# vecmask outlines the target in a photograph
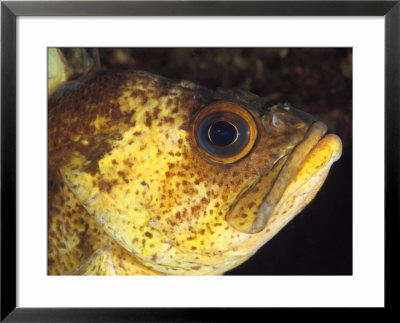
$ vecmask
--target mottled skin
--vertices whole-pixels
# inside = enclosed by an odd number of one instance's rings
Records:
[[[116,72],[97,72],[85,79],[65,84],[49,98],[48,148],[49,152],[49,196],[48,271],[50,275],[82,274],[95,275],[154,275],[158,274],[197,275],[221,274],[245,261],[276,233],[314,197],[326,176],[332,163],[340,156],[340,140],[332,135],[325,136],[311,152],[296,174],[262,231],[250,234],[244,229],[251,225],[261,205],[291,151],[302,141],[312,121],[309,116],[287,107],[266,108],[263,100],[257,96],[243,91],[212,91],[186,81],[174,81],[139,71]],[[193,139],[193,121],[197,113],[206,106],[219,100],[237,103],[251,113],[257,125],[257,139],[249,154],[232,164],[217,163],[209,159]]]

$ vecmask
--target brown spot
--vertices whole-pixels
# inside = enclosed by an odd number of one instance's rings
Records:
[[[123,161],[124,165],[125,165],[129,167],[132,167],[133,165],[133,163],[128,159],[126,159]]]
[[[192,206],[191,209],[193,215],[195,215],[200,208],[200,206],[198,205],[194,206]]]
[[[145,236],[149,238],[152,238],[153,236],[150,232],[146,231],[148,232],[145,232]]]
[[[75,149],[84,156],[91,162],[83,168],[83,171],[87,172],[93,175],[97,173],[98,169],[98,161],[103,158],[104,155],[111,150],[111,145],[105,141],[108,139],[115,139],[113,135],[105,136],[107,135],[99,135],[92,137],[91,141],[88,147],[80,147],[76,146]]]
[[[119,171],[117,172],[120,177],[123,177],[121,178],[125,181],[124,182],[128,184],[129,182],[130,181],[126,178],[126,174],[122,171]]]
[[[154,119],[158,119],[158,116],[161,111],[162,110],[158,107],[155,107],[153,111],[153,117]]]
[[[202,203],[207,204],[209,201],[210,200],[205,197],[204,196],[201,200]]]
[[[145,113],[146,121],[145,119],[145,124],[148,128],[149,127],[152,125],[152,118],[149,112],[147,110]]]
[[[172,123],[174,122],[174,118],[172,117],[166,116],[162,118],[162,120],[164,123],[168,123],[168,122]]]
[[[141,135],[141,132],[140,131],[136,131],[132,134],[135,136],[137,136]]]
[[[214,234],[214,230],[213,232],[212,230],[209,223],[206,223],[206,226],[208,230],[211,234]]]
[[[79,233],[79,236],[80,240],[78,246],[77,244],[78,249],[82,250],[83,251],[87,254],[91,253],[92,251],[92,247],[89,242],[87,233],[89,228],[89,226],[86,222],[85,225],[84,231]]]
[[[112,183],[109,182],[104,180],[100,180],[98,184],[100,191],[107,191],[105,192],[110,193],[112,188]]]

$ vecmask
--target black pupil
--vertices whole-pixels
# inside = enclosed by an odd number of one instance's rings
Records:
[[[228,122],[222,121],[218,121],[211,125],[209,131],[209,137],[213,144],[219,146],[226,146],[232,143],[236,140],[238,133],[237,135],[237,130],[233,125]]]

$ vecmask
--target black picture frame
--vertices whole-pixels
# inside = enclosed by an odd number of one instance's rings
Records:
[[[399,196],[399,154],[400,66],[400,1],[396,1],[226,1],[150,1],[55,2],[47,1],[43,2],[5,1],[1,3],[1,168],[1,321],[8,322],[76,322],[97,321],[101,322],[152,321],[237,321],[241,316],[233,309],[193,309],[175,308],[171,309],[135,308],[64,308],[60,309],[40,308],[16,308],[16,116],[16,17],[21,16],[203,16],[384,16],[385,22],[385,309],[395,309],[395,291],[398,286],[398,266],[395,262],[399,244],[399,204],[397,200]],[[246,317],[265,314],[255,309],[243,310]]]

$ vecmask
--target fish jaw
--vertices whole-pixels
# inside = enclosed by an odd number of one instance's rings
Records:
[[[253,233],[238,231],[251,237],[251,239],[243,241],[242,249],[247,251],[241,255],[240,262],[229,268],[233,268],[245,261],[253,255],[265,244],[271,239],[287,224],[311,202],[323,184],[333,163],[340,158],[342,151],[342,144],[340,138],[333,134],[328,134],[319,141],[308,154],[298,169],[295,176],[285,190],[280,200],[269,217],[266,226],[259,232]],[[228,221],[232,227],[235,224]],[[283,158],[282,163],[287,162]],[[277,169],[282,169],[278,165]],[[262,178],[259,183],[263,182]]]
[[[265,231],[271,236],[281,229],[289,220],[282,221],[282,225],[273,224],[279,218],[291,219],[303,209],[314,197],[324,182],[332,164],[340,158],[342,150],[341,140],[338,136],[331,134],[324,136],[327,129],[322,122],[314,122],[302,141],[288,156],[284,156],[268,173],[259,179],[257,184],[248,192],[243,200],[250,198],[259,202],[253,203],[252,212],[247,212],[250,216],[242,219],[237,212],[238,207],[227,215],[226,221],[241,233],[256,234]]]
[[[323,184],[328,174],[333,163],[337,161],[341,157],[342,151],[342,143],[339,137],[333,134],[328,134],[320,140],[314,148],[310,152],[299,168],[293,180],[288,186],[285,191],[271,218],[271,222],[275,218],[282,217],[285,218],[283,226],[293,217],[304,209],[313,199]],[[290,216],[285,216],[286,213]]]
[[[254,235],[263,242],[258,247],[253,250],[255,252],[264,244],[267,242],[307,206],[313,199],[323,184],[328,174],[333,163],[340,158],[342,151],[342,143],[338,136],[332,134],[328,134],[318,142],[318,143],[310,152],[299,168],[294,178],[285,191],[281,199],[274,209],[273,213],[269,218],[266,227],[260,232]]]

